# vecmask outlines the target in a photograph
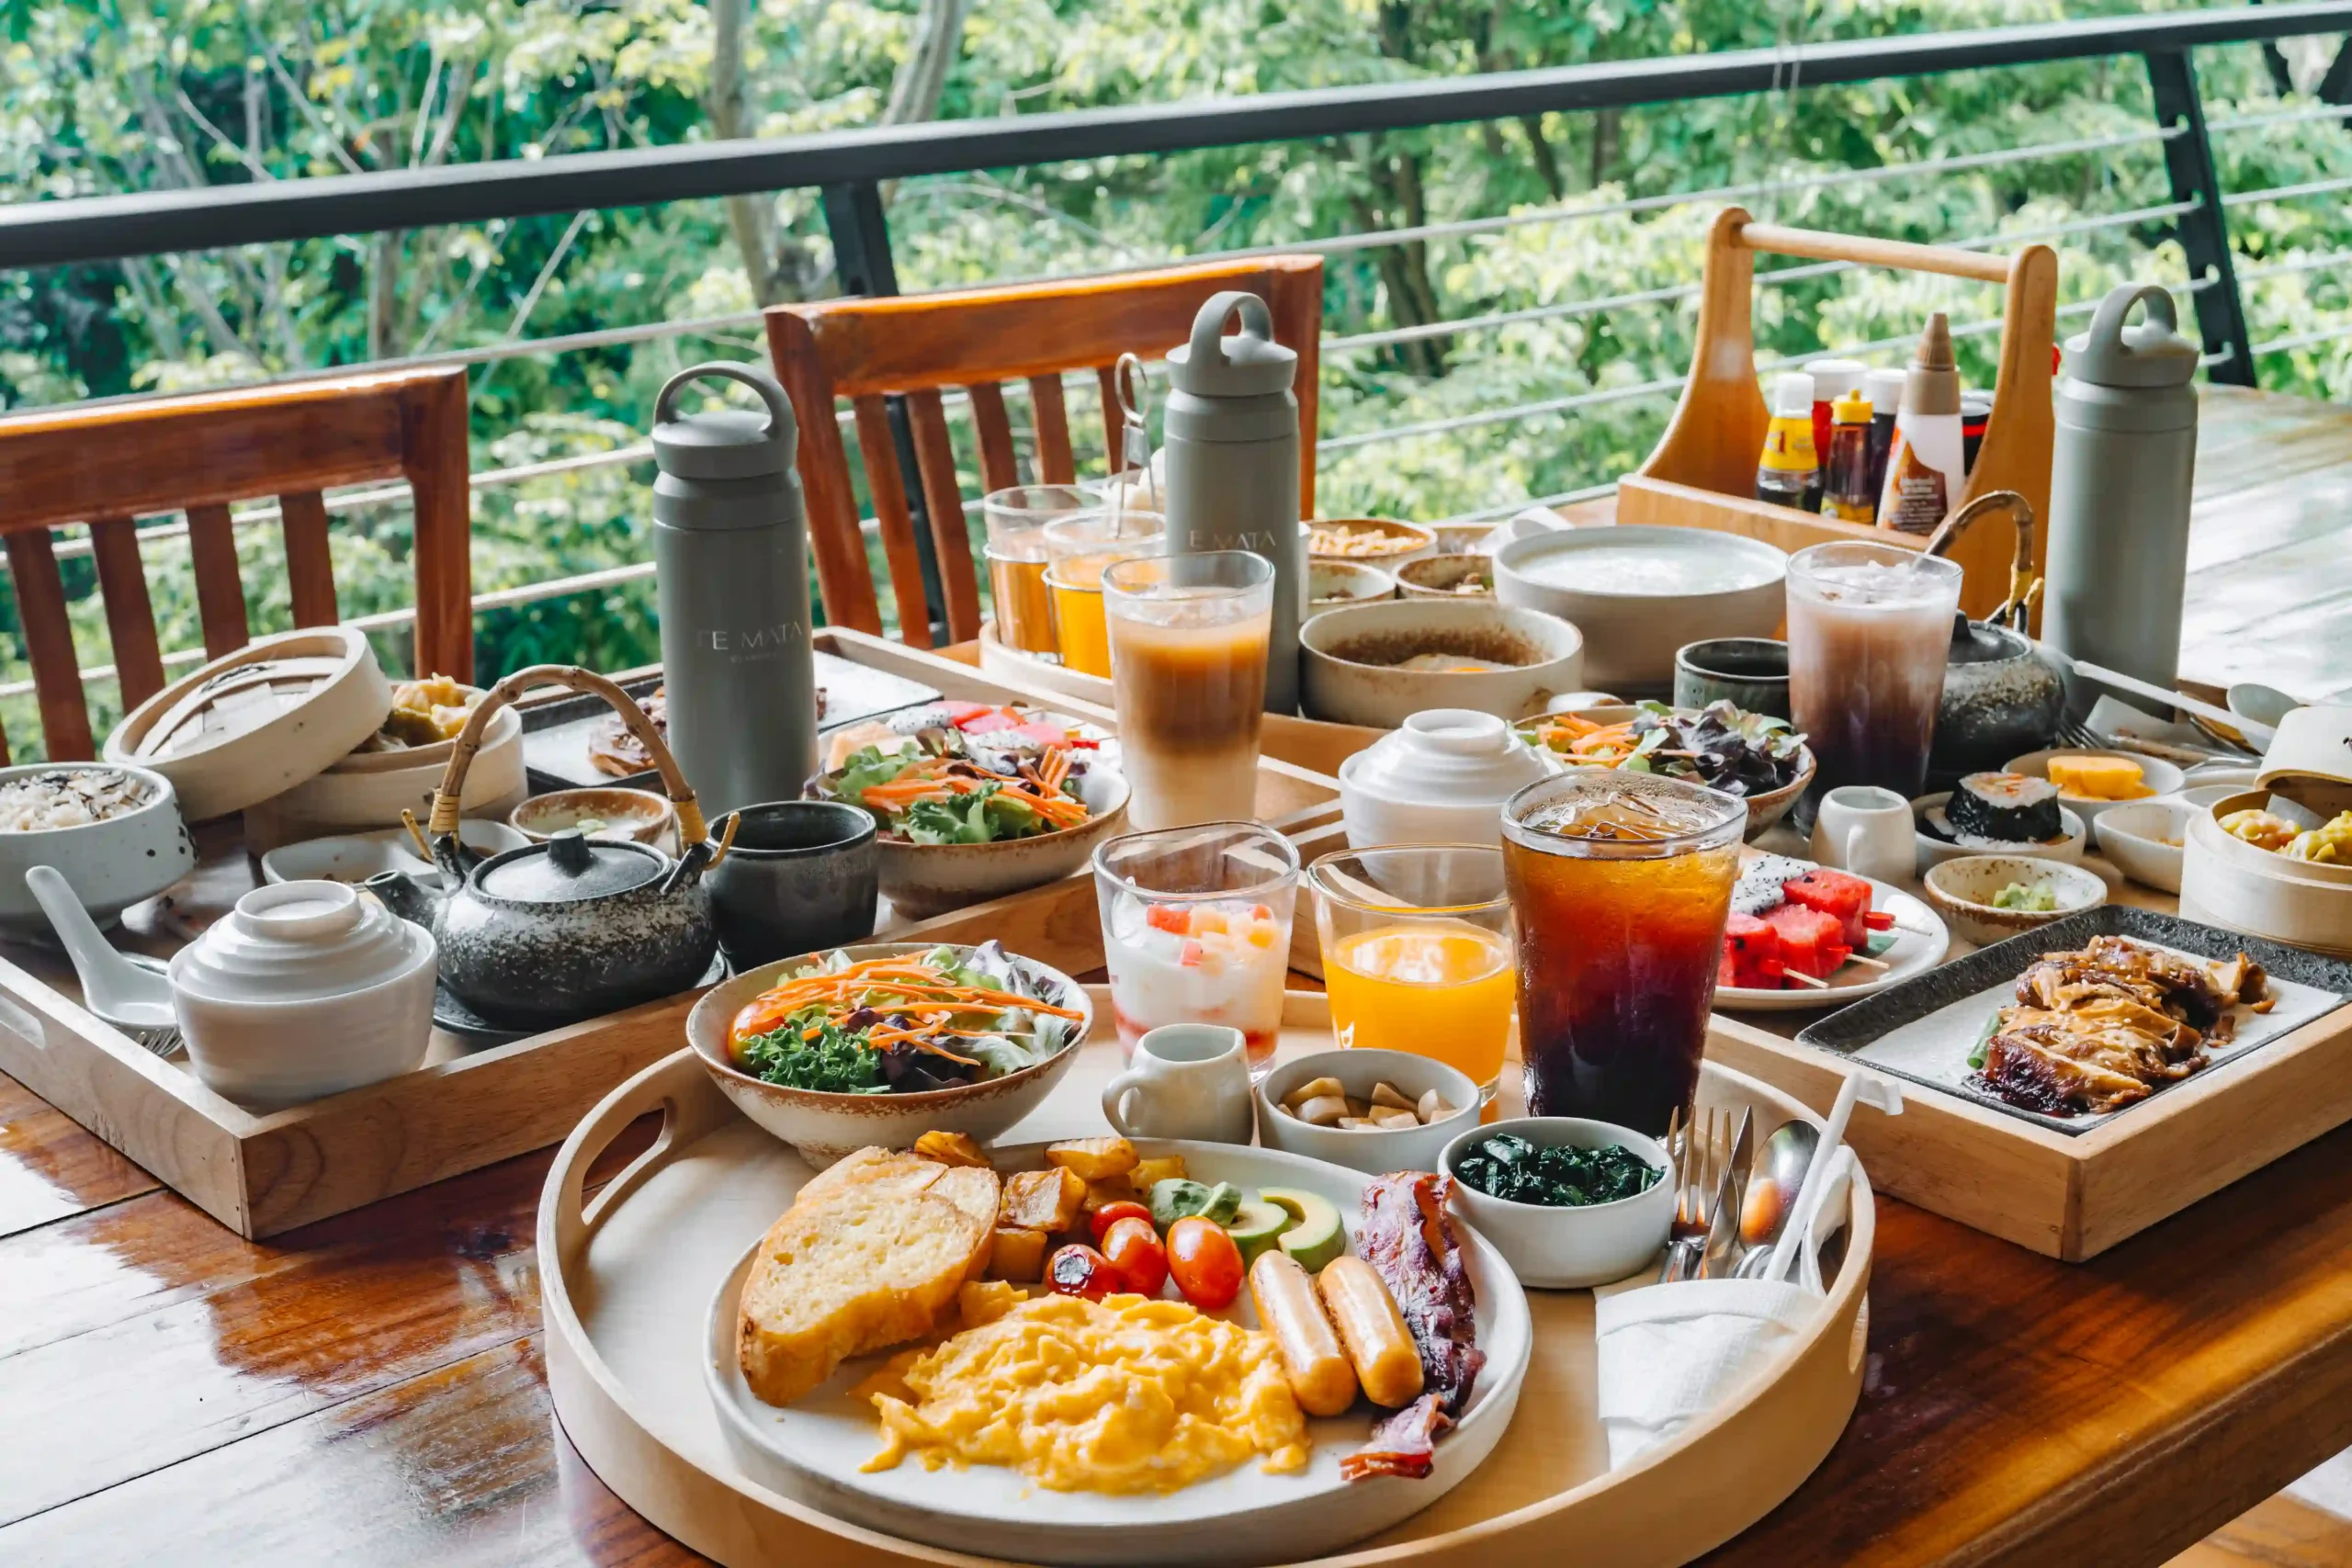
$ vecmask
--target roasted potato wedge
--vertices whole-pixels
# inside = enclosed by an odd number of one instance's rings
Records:
[[[1092,1182],[1134,1172],[1140,1160],[1135,1146],[1125,1137],[1113,1136],[1069,1141],[1049,1145],[1045,1152],[1048,1164],[1072,1171],[1084,1182]]]

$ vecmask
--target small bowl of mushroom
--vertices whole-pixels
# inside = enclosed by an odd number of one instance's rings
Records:
[[[1356,1049],[1322,1052],[1281,1064],[1256,1087],[1260,1144],[1373,1174],[1414,1170],[1436,1170],[1441,1154],[1453,1136],[1477,1122],[1480,1112],[1480,1089],[1461,1071],[1432,1059],[1396,1050]]]

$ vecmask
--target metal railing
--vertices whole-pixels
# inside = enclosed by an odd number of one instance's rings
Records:
[[[2211,378],[2252,385],[2256,357],[2339,339],[2344,331],[2247,341],[2243,284],[2346,265],[2352,253],[2308,256],[2241,271],[2234,266],[2228,214],[2258,203],[2306,200],[2352,189],[2352,176],[2236,193],[2221,189],[2211,137],[2299,121],[2352,118],[2352,108],[2305,107],[2207,121],[2190,54],[2197,48],[2352,31],[2352,0],[2313,2],[1867,39],[1120,108],[890,127],[763,141],[744,141],[0,206],[0,267],[13,269],[817,186],[844,293],[899,292],[881,186],[909,177],[1675,102],[1961,71],[2138,55],[2147,70],[2158,123],[2144,130],[1701,190],[1663,193],[1210,253],[1221,258],[1309,250],[1329,254],[1781,194],[1832,189],[2151,146],[2163,151],[2171,201],[1955,243],[1973,249],[2162,225],[2177,237],[2190,266],[2187,283]],[[1326,338],[1324,353],[1341,355],[1502,327],[1687,300],[1700,286],[1689,284]],[[756,311],[487,344],[388,361],[387,365],[479,364],[757,328]],[[1680,389],[1679,376],[1323,439],[1326,452],[1668,394]],[[639,445],[475,474],[480,489],[647,460],[648,449]],[[643,563],[479,594],[478,610],[602,587],[650,573]],[[1604,485],[1461,514],[1462,523],[1606,492]],[[1758,286],[1780,287],[1850,269],[1829,262],[1761,273]],[[397,485],[330,497],[338,513],[398,498]],[[912,475],[906,490],[922,550],[933,537]],[[1840,347],[1848,355],[1896,349],[1908,340]],[[367,616],[362,624],[399,624],[413,611]],[[169,523],[141,530],[142,539],[185,531]],[[240,523],[275,517],[266,506],[241,511]],[[1996,332],[1999,322],[1973,321],[1958,333]],[[61,556],[88,549],[65,540]]]

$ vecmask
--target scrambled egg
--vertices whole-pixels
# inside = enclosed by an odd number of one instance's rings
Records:
[[[863,1468],[869,1472],[892,1468],[911,1451],[933,1471],[952,1462],[1006,1465],[1050,1490],[1131,1494],[1177,1491],[1261,1454],[1267,1472],[1296,1472],[1307,1463],[1309,1438],[1272,1337],[1204,1315],[1184,1303],[1116,1294],[1099,1303],[1070,1296],[1050,1295],[1026,1302],[930,1349],[903,1354],[863,1387],[878,1411],[885,1445]]]

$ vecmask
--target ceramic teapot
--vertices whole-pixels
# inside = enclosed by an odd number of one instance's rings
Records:
[[[695,796],[654,724],[625,693],[605,678],[575,667],[537,665],[509,675],[483,696],[458,739],[433,802],[425,837],[447,891],[441,893],[406,873],[384,872],[364,885],[398,915],[431,930],[439,946],[441,984],[481,1018],[503,1028],[541,1030],[594,1017],[686,990],[704,979],[718,951],[705,873],[725,853],[726,841],[713,845]],[[678,818],[681,852],[675,861],[650,845],[590,839],[574,829],[481,860],[462,846],[457,832],[464,775],[492,715],[527,688],[550,683],[602,696],[612,705],[654,760]]]
[[[1994,490],[1957,509],[1928,540],[1927,553],[1942,556],[1966,527],[1989,512],[2007,508],[2014,520],[2018,534],[2010,592],[2004,603],[1980,622],[1956,615],[1929,761],[1930,786],[1947,787],[1963,773],[2000,769],[2009,758],[2050,747],[2057,736],[2064,703],[2064,679],[2028,632],[2031,610],[2041,591],[2041,581],[2033,571],[2034,517],[2030,503],[2018,491]]]

